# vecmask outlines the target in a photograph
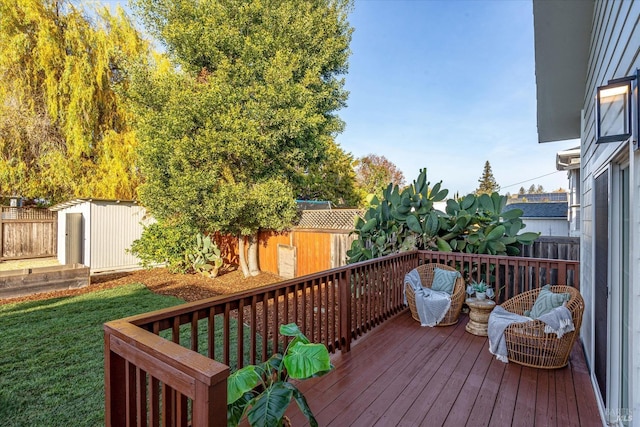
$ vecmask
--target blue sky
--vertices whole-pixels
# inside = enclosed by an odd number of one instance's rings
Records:
[[[440,182],[453,193],[467,194],[477,187],[485,161],[489,161],[502,193],[516,193],[522,185],[527,190],[531,184],[540,185],[549,191],[568,186],[565,172],[555,171],[555,153],[579,145],[578,141],[539,144],[537,140],[533,24],[531,0],[357,0],[349,21],[354,28],[346,87],[350,92],[348,107],[337,113],[346,123],[345,131],[337,137],[338,143],[356,158],[372,153],[385,156],[404,172],[407,183],[417,178],[420,168],[426,167],[431,183]],[[127,6],[125,0],[102,0],[103,4]]]
[[[357,158],[372,153],[385,156],[402,170],[408,182],[416,178],[420,168],[425,167],[432,183],[442,180],[445,188],[465,194],[476,189],[486,160],[490,162],[496,180],[503,188],[502,192],[516,193],[521,186],[542,185],[547,191],[568,186],[566,173],[555,170],[555,152],[579,145],[578,141],[538,144],[537,138],[532,2],[523,0],[505,1],[387,1],[359,0],[349,20],[355,30],[352,39],[349,73],[346,77],[346,86],[350,93],[348,107],[339,113],[347,128],[336,140]]]

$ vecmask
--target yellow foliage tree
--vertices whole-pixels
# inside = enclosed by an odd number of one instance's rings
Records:
[[[0,0],[0,80],[0,194],[13,194],[31,198],[44,198],[53,203],[72,197],[87,197],[129,199],[135,198],[140,176],[135,164],[136,137],[130,125],[132,117],[122,93],[128,86],[126,66],[131,61],[149,57],[150,47],[120,7],[113,15],[105,8],[96,11],[91,17],[82,9],[64,0]]]

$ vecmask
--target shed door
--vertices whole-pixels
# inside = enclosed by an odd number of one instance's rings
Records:
[[[66,248],[66,264],[83,264],[83,249],[82,251],[83,243],[83,218],[82,213],[67,213],[66,216],[65,242]]]

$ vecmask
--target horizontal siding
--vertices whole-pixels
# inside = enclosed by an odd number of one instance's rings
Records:
[[[583,109],[583,128],[581,140],[581,186],[582,190],[581,201],[582,206],[581,217],[581,290],[587,307],[593,307],[594,219],[594,197],[593,186],[595,177],[601,173],[608,173],[607,169],[611,163],[615,163],[617,156],[627,154],[631,160],[631,166],[637,169],[635,165],[638,155],[633,151],[629,142],[618,142],[602,144],[596,144],[596,87],[607,84],[609,80],[635,74],[636,68],[640,67],[640,1],[601,0],[595,3],[589,63],[585,85],[585,97]],[[589,358],[593,360],[594,339],[592,326],[594,321],[592,310],[586,309],[584,313],[582,336]],[[632,204],[638,193],[638,180],[636,172],[631,192]],[[632,397],[634,403],[638,402],[638,397]],[[632,227],[632,235],[638,235]],[[638,331],[637,325],[632,328]],[[637,362],[632,365],[638,366]]]

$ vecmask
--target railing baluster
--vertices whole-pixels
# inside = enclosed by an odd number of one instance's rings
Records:
[[[256,343],[257,329],[256,321],[257,323],[257,296],[253,295],[251,299],[251,305],[250,309],[251,313],[250,338],[250,359],[249,364],[257,364],[256,356],[256,351],[257,347]]]
[[[239,302],[237,318],[237,354],[236,352],[238,366],[237,366],[238,370],[244,366],[244,299],[240,299]]]
[[[578,261],[569,261],[422,251],[413,251],[347,266],[232,295],[214,298],[114,322],[125,323],[136,332],[126,336],[131,344],[130,350],[122,350],[124,344],[117,344],[120,354],[110,350],[110,337],[105,326],[105,364],[106,424],[111,425],[186,425],[188,419],[194,425],[225,425],[226,379],[221,372],[218,379],[186,381],[192,370],[180,364],[192,357],[191,352],[205,351],[199,340],[200,322],[206,322],[207,356],[211,359],[220,359],[229,366],[232,353],[239,366],[264,361],[274,352],[283,351],[290,338],[279,336],[279,326],[284,323],[296,322],[311,341],[324,343],[331,351],[349,352],[351,342],[405,308],[403,304],[403,285],[405,273],[422,263],[436,262],[454,266],[464,273],[466,279],[484,280],[497,292],[496,302],[500,303],[524,291],[550,283],[567,283],[579,289]],[[155,343],[167,343],[164,337],[176,344],[188,346],[182,356],[172,359],[176,345],[149,347],[135,344],[145,334],[155,338]],[[222,348],[216,347],[216,325],[222,340]],[[232,339],[231,328],[237,331],[237,339]],[[126,351],[137,352],[131,359]],[[198,366],[208,366],[201,359]],[[154,356],[164,354],[162,361]],[[190,340],[185,336],[190,329]]]

